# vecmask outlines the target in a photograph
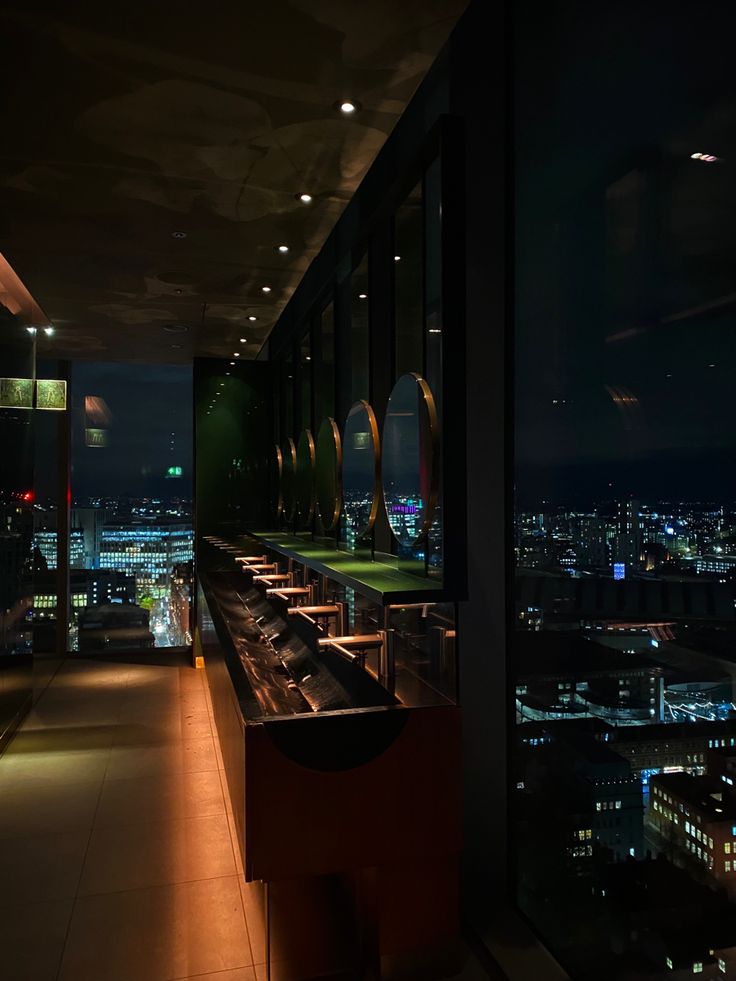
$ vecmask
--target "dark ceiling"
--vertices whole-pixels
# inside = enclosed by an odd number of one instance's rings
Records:
[[[283,0],[211,5],[161,2],[122,4],[68,0],[63,4],[0,6],[3,138],[0,154],[0,249],[56,327],[53,338],[40,337],[41,355],[100,360],[187,361],[194,355],[254,357],[312,258],[318,251],[466,5],[466,0]],[[360,102],[361,110],[350,118],[335,110],[335,102],[348,98]],[[314,196],[309,206],[296,199],[304,190]]]

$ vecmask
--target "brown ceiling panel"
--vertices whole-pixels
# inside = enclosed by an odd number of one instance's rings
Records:
[[[55,334],[41,343],[50,356],[119,360],[185,361],[195,355],[254,355],[405,107],[465,5],[465,0],[345,2],[341,0],[276,0],[215,6],[208,20],[201,5],[162,3],[107,4],[72,2],[0,8],[5,135],[0,153],[0,247],[54,324]],[[333,106],[345,97],[360,101],[361,109],[354,117],[343,117]],[[315,196],[306,207],[296,197],[303,190]]]

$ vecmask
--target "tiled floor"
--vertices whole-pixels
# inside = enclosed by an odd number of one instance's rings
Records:
[[[0,761],[0,975],[10,981],[175,981],[197,977],[198,981],[265,981],[263,915],[257,902],[260,886],[244,884],[203,675],[182,663],[130,663],[70,659],[63,663]],[[274,965],[272,981],[299,976],[298,967]],[[464,979],[485,978],[485,974],[469,966]]]

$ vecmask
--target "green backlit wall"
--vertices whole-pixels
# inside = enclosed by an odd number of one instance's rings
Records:
[[[195,457],[195,499],[197,535],[228,531],[237,532],[249,528],[264,527],[268,520],[268,457],[272,441],[272,384],[270,363],[244,362],[231,366],[227,360],[199,358],[194,361]]]

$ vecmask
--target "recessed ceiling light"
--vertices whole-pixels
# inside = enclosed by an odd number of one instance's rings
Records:
[[[240,343],[246,343],[247,341],[247,339],[243,337],[240,338]]]
[[[257,320],[256,316],[252,315],[249,315],[248,318],[249,321],[253,322]]]
[[[264,286],[260,289],[262,289],[262,292],[267,293],[271,292],[271,287],[269,286]]]
[[[53,326],[48,326],[44,328],[44,332],[46,336],[51,336],[54,334],[54,330]]]
[[[281,244],[276,247],[276,250],[280,253],[284,254],[289,252],[289,246],[285,245],[286,244]]]
[[[395,255],[394,257],[394,261],[400,261],[401,257],[400,255]]]
[[[427,333],[434,334],[439,334],[441,333],[441,329],[435,328],[430,328]]]
[[[186,232],[180,230],[176,230],[171,233],[173,238],[178,239],[184,239],[188,236]]]
[[[698,160],[710,163],[717,162],[721,159],[714,155],[700,152],[695,153],[691,154],[691,159]]]
[[[240,356],[239,352],[234,352],[233,356],[236,358],[240,357]]]
[[[174,290],[175,294],[182,294],[183,292],[184,291],[180,288],[178,288]]]
[[[313,197],[310,193],[303,192],[296,195],[297,200],[304,204],[309,204],[313,202]]]
[[[230,361],[232,362],[229,362],[230,366],[234,366],[235,362],[234,361]]]
[[[359,110],[360,106],[358,102],[354,100],[342,100],[335,105],[343,115],[353,115]]]
[[[306,358],[307,361],[311,361],[311,356],[309,355],[307,355]]]
[[[227,373],[226,371],[226,376],[230,376],[231,373],[228,371]]]
[[[359,295],[358,293],[358,298],[362,300],[367,299],[367,294],[365,293],[360,293]]]
[[[36,335],[37,329],[38,328],[30,326],[26,328],[27,332],[32,335]]]

